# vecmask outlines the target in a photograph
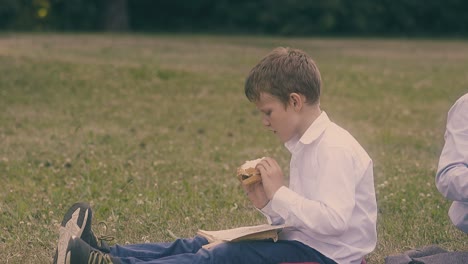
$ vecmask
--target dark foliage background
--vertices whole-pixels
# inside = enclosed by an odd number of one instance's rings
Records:
[[[431,0],[427,1],[411,0],[262,0],[255,1],[247,0],[200,0],[194,1],[178,0],[94,0],[0,0],[0,30],[49,31],[128,31],[161,32],[198,32],[297,35],[327,34],[334,35],[387,35],[465,35],[468,31],[468,0]]]

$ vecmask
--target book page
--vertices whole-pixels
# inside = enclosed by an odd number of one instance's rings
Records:
[[[236,228],[216,231],[198,230],[198,234],[207,238],[210,242],[219,240],[224,241],[232,241],[239,238],[250,235],[267,231],[275,230],[279,230],[285,227],[285,225],[277,225],[261,224],[263,225],[249,226]]]

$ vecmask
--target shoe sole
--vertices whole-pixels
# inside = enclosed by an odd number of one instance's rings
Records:
[[[67,250],[70,238],[75,237],[81,237],[81,235],[86,226],[88,220],[88,216],[89,208],[82,208],[80,204],[76,204],[70,208],[62,222],[59,232],[59,239],[57,248],[56,261],[53,262],[59,264],[65,263],[69,263],[69,258],[67,262]],[[68,215],[70,218],[66,219]]]
[[[64,264],[71,264],[71,253],[72,252],[68,251],[68,246],[67,246],[65,254],[66,254],[64,258]]]
[[[65,255],[64,264],[71,264],[71,248],[75,245],[76,239],[75,241],[76,237],[74,236],[70,239],[66,249]],[[80,263],[83,263],[83,261],[80,261]]]
[[[71,258],[70,254],[67,254],[65,260],[65,264],[71,264],[71,263],[70,256]]]

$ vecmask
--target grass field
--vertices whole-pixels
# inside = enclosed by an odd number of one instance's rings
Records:
[[[259,114],[243,95],[243,81],[252,67],[275,46],[289,46],[305,50],[315,59],[321,70],[324,83],[322,107],[334,121],[350,131],[361,143],[373,159],[379,212],[377,249],[368,257],[368,263],[384,263],[384,256],[431,244],[438,244],[449,250],[468,250],[467,236],[450,225],[447,212],[450,203],[435,190],[434,177],[441,148],[447,111],[457,98],[468,91],[468,42],[452,40],[358,39],[335,39],[207,36],[197,35],[167,35],[5,34],[0,35],[0,227],[0,260],[5,263],[50,263],[58,236],[59,222],[70,205],[76,201],[90,201],[95,211],[95,222],[106,221],[107,231],[101,226],[97,233],[110,233],[119,244],[170,240],[194,235],[197,229],[219,229],[264,222],[244,196],[235,177],[235,168],[246,160],[268,155],[277,159],[287,175],[289,154],[276,138],[262,127]]]

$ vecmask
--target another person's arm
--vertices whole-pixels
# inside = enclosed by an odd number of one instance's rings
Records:
[[[440,157],[438,167],[438,171],[436,177],[436,185],[440,193],[448,199],[453,201],[468,202],[468,96],[464,96],[453,105],[448,114],[445,136],[445,144]]]

